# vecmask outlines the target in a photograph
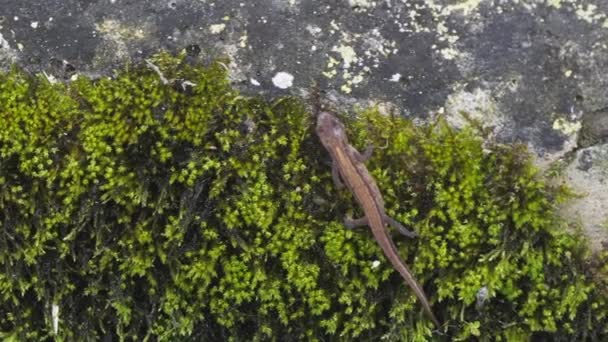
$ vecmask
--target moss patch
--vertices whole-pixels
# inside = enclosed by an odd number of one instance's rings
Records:
[[[444,327],[434,332],[411,291],[392,269],[368,231],[348,231],[340,223],[346,212],[359,210],[348,192],[333,189],[327,156],[313,132],[314,120],[299,100],[285,97],[272,102],[241,96],[229,86],[221,61],[205,67],[188,65],[180,56],[159,55],[152,60],[169,82],[165,85],[150,67],[129,67],[110,78],[91,80],[82,77],[69,84],[50,84],[45,78],[14,71],[0,76],[0,266],[0,337],[17,340],[98,340],[104,337],[157,340],[303,340],[379,340],[466,340],[476,336],[485,340],[524,340],[540,333],[564,340],[607,337],[606,298],[584,266],[584,248],[577,238],[564,232],[564,225],[553,212],[562,192],[541,182],[523,147],[483,146],[472,130],[454,131],[441,121],[426,127],[416,127],[406,120],[384,117],[372,110],[362,112],[357,120],[346,120],[354,144],[361,148],[371,141],[378,147],[368,166],[385,195],[387,212],[421,234],[415,241],[395,236],[396,244],[427,292]]]

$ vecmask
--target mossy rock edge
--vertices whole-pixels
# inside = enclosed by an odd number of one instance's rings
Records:
[[[360,149],[372,142],[377,148],[368,165],[384,194],[387,212],[420,234],[416,241],[393,235],[398,248],[429,296],[443,327],[435,330],[412,293],[384,257],[368,230],[348,231],[341,224],[344,214],[361,215],[351,195],[332,186],[328,157],[313,132],[314,119],[299,99],[281,98],[271,102],[243,96],[230,87],[222,61],[206,66],[186,64],[182,55],[161,54],[151,59],[151,65],[129,66],[112,77],[93,80],[81,77],[65,85],[15,70],[0,76],[0,266],[0,336],[6,340],[207,340],[398,340],[405,341],[446,340],[521,341],[544,337],[553,340],[607,340],[608,326],[605,281],[587,266],[588,257],[581,238],[571,234],[556,213],[556,204],[566,196],[564,189],[548,186],[539,176],[522,146],[483,145],[472,128],[456,131],[441,121],[420,128],[403,119],[386,117],[371,109],[359,112],[356,120],[344,116],[353,144]]]

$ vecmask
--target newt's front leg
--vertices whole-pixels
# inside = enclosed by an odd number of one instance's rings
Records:
[[[344,224],[346,228],[351,229],[355,229],[355,228],[368,225],[368,221],[367,217],[357,218],[359,219],[354,219],[347,217],[345,217],[343,221]]]
[[[332,162],[332,178],[336,188],[339,189],[345,188],[344,187],[344,185],[342,181],[341,180],[339,171],[336,161]]]
[[[358,162],[364,163],[370,159],[374,149],[372,144],[368,145],[363,153],[361,153],[353,147],[349,145],[349,148],[352,153],[355,157]]]
[[[365,162],[369,160],[371,157],[373,153],[374,147],[372,144],[369,144],[366,148],[364,152],[361,154],[359,154],[359,159],[361,162]]]

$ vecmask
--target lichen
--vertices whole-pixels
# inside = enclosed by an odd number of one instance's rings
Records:
[[[107,337],[131,340],[328,340],[379,339],[408,341],[474,339],[511,341],[551,335],[554,340],[606,339],[608,333],[606,295],[600,285],[604,279],[588,269],[584,245],[554,212],[564,192],[544,184],[522,146],[483,146],[473,129],[454,130],[442,121],[420,128],[407,120],[383,116],[371,108],[360,113],[357,120],[344,118],[355,146],[362,148],[371,141],[377,148],[368,165],[384,194],[387,212],[420,234],[415,241],[394,235],[398,249],[425,289],[444,327],[435,330],[411,291],[391,267],[367,230],[347,231],[341,223],[344,214],[361,215],[350,193],[334,189],[326,154],[313,132],[314,118],[299,99],[285,97],[270,102],[243,96],[229,86],[222,61],[206,66],[188,64],[181,56],[160,55],[150,60],[168,81],[167,85],[149,66],[129,66],[112,77],[93,80],[81,77],[69,84],[51,84],[44,76],[31,76],[17,70],[0,76],[0,265],[0,337],[11,340],[99,340]]]

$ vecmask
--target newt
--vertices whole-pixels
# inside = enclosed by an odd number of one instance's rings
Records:
[[[422,304],[424,309],[436,326],[440,326],[439,322],[433,313],[426,295],[421,287],[399,255],[396,247],[387,229],[387,224],[392,226],[405,236],[412,238],[418,235],[414,232],[409,231],[401,224],[386,214],[383,199],[377,184],[364,164],[371,156],[373,150],[371,146],[362,154],[349,144],[343,123],[339,121],[337,117],[327,111],[321,111],[317,119],[316,132],[322,144],[330,154],[332,161],[332,177],[337,189],[343,188],[345,183],[364,212],[365,216],[357,219],[344,218],[344,225],[350,229],[361,226],[369,225],[374,237],[393,266],[412,289]]]

